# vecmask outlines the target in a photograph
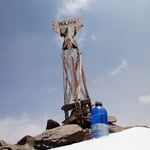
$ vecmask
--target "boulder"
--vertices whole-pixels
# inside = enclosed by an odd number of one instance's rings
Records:
[[[19,141],[18,140],[17,144],[8,144],[4,141],[0,141],[0,150],[35,150],[33,146],[34,144],[34,137],[28,135],[24,137]]]
[[[40,150],[45,150],[56,147],[61,146],[62,146],[78,142],[83,141],[84,139],[85,132],[83,131],[81,127],[75,124],[69,124],[71,125],[66,125],[54,128],[46,131],[39,135],[35,136],[34,145],[35,149]]]
[[[5,141],[1,140],[0,141],[0,150],[16,150],[16,146],[15,145],[7,144]]]
[[[15,145],[7,144],[7,145],[0,147],[0,150],[18,150],[16,146]]]
[[[117,118],[114,116],[108,116],[108,124],[112,124],[116,122],[117,122]]]
[[[60,126],[60,124],[59,123],[55,121],[50,119],[50,120],[47,121],[46,130],[54,128]]]
[[[27,135],[21,139],[17,142],[17,145],[23,145],[27,144],[32,145],[34,144],[34,137],[30,136],[31,135]]]
[[[109,124],[109,133],[113,133],[121,131],[125,129],[125,128],[115,124],[111,124],[110,126]]]
[[[0,141],[0,147],[8,145],[7,144],[5,141],[1,140]]]
[[[108,116],[108,123],[109,129],[109,133],[113,133],[121,131],[125,129],[125,128],[114,123],[118,122],[117,121],[117,118],[114,116]]]
[[[34,150],[36,149],[32,146],[28,144],[22,145],[14,145],[8,144],[8,145],[0,147],[0,150]]]
[[[88,140],[92,138],[91,135],[91,129],[87,128],[85,129],[83,129],[84,135],[83,141]]]

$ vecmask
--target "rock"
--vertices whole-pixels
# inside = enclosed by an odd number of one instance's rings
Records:
[[[109,126],[109,133],[113,133],[121,131],[125,129],[125,128],[118,125],[112,124],[110,125]]]
[[[75,124],[71,124],[61,125],[61,126],[55,121],[50,119],[47,122],[46,130],[42,133],[34,137],[33,137],[29,135],[26,136],[21,139],[15,144],[14,145],[8,144],[4,141],[0,140],[0,150],[46,150],[57,147],[71,144],[91,139],[91,130],[89,125],[87,128],[80,127],[79,125]],[[108,120],[109,120],[109,134],[117,132],[133,127],[134,126],[122,127],[116,124],[113,123],[117,122],[117,121],[116,117],[112,116],[109,116]],[[147,127],[149,126],[144,126]]]
[[[60,126],[60,124],[59,123],[55,121],[50,119],[50,120],[47,121],[47,123],[46,130],[54,128]]]
[[[30,136],[31,135],[27,135],[21,139],[17,142],[17,145],[23,145],[27,144],[32,145],[34,144],[34,137]]]
[[[8,144],[8,145],[1,147],[0,146],[0,150],[35,150],[34,147],[28,144],[22,145],[12,145]]]
[[[125,129],[124,127],[114,124],[115,123],[117,122],[117,118],[114,116],[108,116],[108,121],[109,129],[109,133],[113,133],[121,131]]]
[[[34,137],[28,135],[24,137],[19,141],[18,140],[17,144],[11,145],[13,144],[7,144],[6,142],[2,141],[0,141],[0,150],[35,150],[33,146],[34,144]]]
[[[150,128],[150,126],[142,125],[136,125],[132,126],[127,126],[123,128],[126,129],[127,129],[135,127],[141,127]]]
[[[0,147],[8,145],[7,144],[5,141],[1,140],[0,141]]]
[[[16,146],[14,145],[9,144],[1,147],[0,146],[0,150],[18,150]]]
[[[33,146],[34,146],[34,137],[30,136],[31,135],[27,135],[21,139],[17,142],[16,147],[21,150],[35,150]]]
[[[80,126],[73,124],[69,125],[66,125],[58,127],[48,130],[47,130],[41,134],[36,136],[35,139],[34,143],[35,145],[34,144],[35,149],[40,150],[44,150],[56,147],[70,144],[82,141],[84,140],[84,137],[85,133]]]
[[[116,122],[117,122],[117,118],[114,116],[108,116],[108,124],[112,124]]]
[[[83,141],[88,140],[92,138],[91,135],[91,129],[87,128],[85,129],[83,129],[84,134],[84,138]]]
[[[7,144],[5,141],[1,140],[0,141],[0,150],[16,150],[16,146],[15,145]]]

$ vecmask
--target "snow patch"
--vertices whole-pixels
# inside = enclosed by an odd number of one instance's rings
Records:
[[[127,129],[123,131],[111,134],[107,136],[102,137],[97,139],[94,139],[74,144],[61,147],[55,148],[52,150],[82,150],[86,149],[87,150],[91,150],[96,147],[97,148],[104,150],[108,150],[112,149],[117,150],[149,150],[150,146],[150,141],[149,143],[150,135],[150,130],[149,128],[139,127],[135,127],[133,128]]]

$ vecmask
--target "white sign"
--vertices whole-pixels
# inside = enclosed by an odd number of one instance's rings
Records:
[[[70,26],[72,26],[80,28],[83,26],[83,23],[81,19],[79,18],[71,18],[73,19],[69,19],[57,21],[52,22],[53,30],[59,34],[60,34],[60,29]]]

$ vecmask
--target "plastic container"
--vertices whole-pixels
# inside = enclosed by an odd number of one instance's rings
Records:
[[[91,118],[91,130],[92,138],[96,138],[107,135],[109,134],[108,127],[108,121],[107,112],[105,108],[103,106],[102,108],[102,103],[96,103],[94,108],[92,109]]]

